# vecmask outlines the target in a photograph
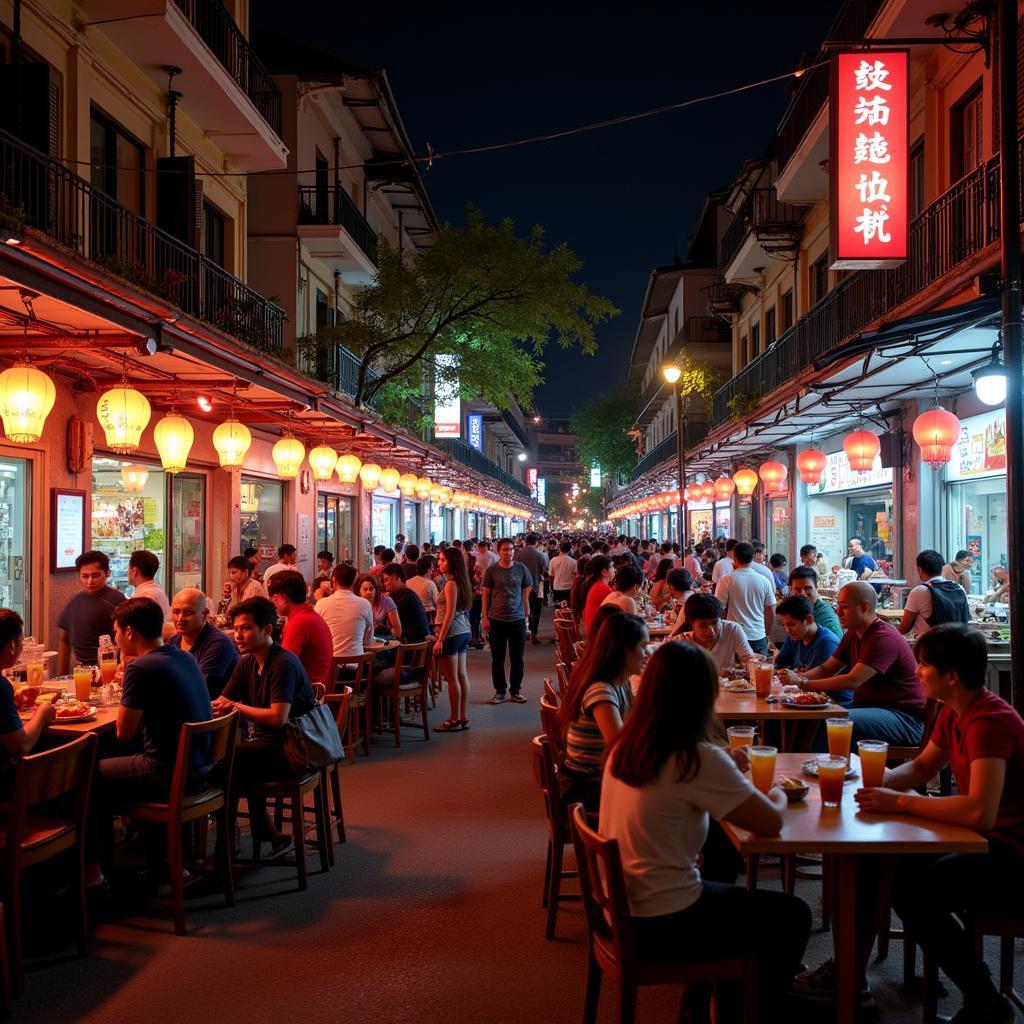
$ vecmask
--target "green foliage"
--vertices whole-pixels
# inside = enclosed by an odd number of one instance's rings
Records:
[[[730,397],[726,403],[730,414],[730,418],[740,417],[751,411],[757,406],[760,399],[758,395],[752,392],[739,392]]]
[[[694,363],[687,356],[677,362],[682,372],[679,381],[681,393],[684,397],[693,396],[698,396],[709,402],[714,393],[723,385],[728,378],[724,372],[706,363]]]
[[[627,435],[635,420],[636,398],[624,389],[597,398],[575,412],[570,421],[572,429],[577,435],[577,450],[584,467],[589,467],[595,462],[600,466],[604,475],[612,477],[631,472],[637,461],[635,442]]]

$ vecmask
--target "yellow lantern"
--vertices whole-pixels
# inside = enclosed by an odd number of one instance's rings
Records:
[[[281,479],[295,479],[305,456],[305,449],[303,444],[293,436],[285,434],[272,448],[272,456]]]
[[[469,497],[466,493],[460,492],[456,492],[454,495],[454,502],[457,508],[463,509],[468,505]]]
[[[332,479],[338,459],[338,454],[332,447],[322,444],[310,450],[308,457],[313,476],[316,480],[324,481]]]
[[[362,465],[361,460],[356,456],[352,454],[346,454],[337,459],[336,469],[340,482],[352,484],[359,476]]]
[[[129,454],[137,450],[142,434],[149,422],[151,415],[150,403],[140,392],[127,386],[127,382],[123,379],[120,385],[105,392],[96,403],[97,418],[104,431],[107,445],[114,451],[121,454]]]
[[[186,467],[188,456],[194,441],[194,431],[188,420],[178,414],[173,410],[156,424],[154,431],[154,439],[164,470],[169,473],[182,472]]]
[[[359,472],[359,476],[362,484],[365,489],[372,490],[376,489],[380,480],[383,471],[381,467],[375,463],[363,464]]]
[[[143,490],[148,480],[149,472],[147,467],[139,465],[124,465],[121,469],[121,485],[123,490],[130,493],[138,493]]]
[[[440,485],[435,483],[431,487],[429,493],[430,500],[436,503],[440,501],[440,497],[442,489]]]
[[[390,494],[395,492],[398,488],[400,477],[398,470],[392,467],[385,467],[380,474],[380,487],[386,493]]]
[[[50,377],[27,362],[20,362],[0,373],[0,414],[7,439],[17,443],[35,443],[41,438],[46,418],[53,408],[56,396],[55,387]]]
[[[212,442],[218,454],[221,467],[233,472],[241,469],[245,456],[252,442],[251,434],[246,426],[231,416],[214,430],[212,437]]]
[[[451,502],[454,491],[449,487],[442,487],[440,490],[439,499],[440,503],[447,505]]]
[[[420,477],[418,480],[415,493],[420,498],[425,500],[429,497],[433,486],[432,480],[428,477]]]
[[[411,473],[405,473],[399,478],[398,485],[404,497],[411,497],[415,494],[418,481],[417,475]]]

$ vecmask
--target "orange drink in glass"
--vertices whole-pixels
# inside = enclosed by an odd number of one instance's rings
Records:
[[[777,755],[777,747],[753,745],[748,748],[748,755],[750,763],[751,780],[754,786],[763,793],[767,793],[773,785]]]
[[[756,735],[756,731],[755,727],[737,726],[727,728],[727,734],[729,741],[730,748],[749,747],[753,744]]]
[[[754,669],[754,684],[757,698],[764,699],[770,695],[772,679],[774,671],[774,665],[770,662],[764,662],[756,665]]]
[[[851,751],[851,744],[853,721],[849,718],[827,718],[826,723],[829,754],[835,757],[849,758]]]
[[[863,788],[875,788],[883,786],[888,749],[888,743],[884,741],[870,740],[858,741],[858,754],[860,759],[863,784]]]
[[[90,665],[80,665],[76,664],[73,669],[73,679],[76,699],[84,703],[88,702],[90,698],[92,685],[94,677],[95,667]]]
[[[842,801],[843,788],[848,762],[845,757],[838,757],[831,755],[822,755],[816,758],[821,797],[823,806],[830,807],[838,807]]]
[[[117,662],[112,659],[105,659],[100,661],[99,666],[101,681],[102,685],[108,685],[112,683],[116,675],[117,669]]]

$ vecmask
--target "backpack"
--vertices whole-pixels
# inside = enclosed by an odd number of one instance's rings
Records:
[[[960,584],[947,580],[925,583],[931,592],[932,600],[932,616],[925,619],[930,627],[950,622],[967,624],[969,620],[969,609],[966,596]]]

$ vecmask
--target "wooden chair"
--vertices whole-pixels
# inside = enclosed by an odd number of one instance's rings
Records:
[[[576,804],[569,815],[589,933],[589,943],[583,1024],[596,1023],[602,976],[612,977],[618,984],[618,1024],[632,1024],[635,1018],[638,987],[648,985],[711,983],[714,988],[715,1021],[722,1024],[718,1011],[719,990],[721,983],[738,983],[742,990],[742,1024],[755,1024],[759,1020],[757,961],[754,955],[681,964],[649,965],[637,962],[621,860],[617,841],[603,837],[591,828],[582,804]]]
[[[542,727],[551,744],[556,761],[561,757],[562,751],[561,729],[558,719],[560,702],[554,701],[545,693],[540,699],[540,712]]]
[[[21,936],[21,906],[20,894],[23,870],[70,850],[73,856],[71,882],[77,914],[76,939],[78,954],[84,956],[88,946],[86,895],[84,880],[84,841],[87,807],[96,758],[97,740],[95,734],[87,734],[63,746],[22,758],[16,766],[11,799],[1,824],[5,833],[2,853],[3,903],[5,910],[6,940],[9,957],[11,990],[18,996],[25,988]],[[40,806],[64,797],[68,808],[60,814],[39,811]]]
[[[124,813],[136,821],[163,825],[167,832],[167,856],[171,896],[159,902],[172,907],[175,934],[184,935],[186,930],[183,869],[183,827],[190,822],[201,821],[204,825],[208,815],[215,815],[217,822],[217,855],[225,892],[225,906],[234,906],[232,853],[234,844],[234,832],[229,797],[239,719],[237,711],[223,717],[205,722],[183,724],[179,733],[178,752],[167,802],[139,802],[124,808]],[[206,737],[209,744],[208,758],[216,783],[193,793],[188,792],[191,770],[193,748],[199,737]]]
[[[390,684],[374,685],[374,694],[390,702],[390,718],[397,748],[401,745],[400,729],[403,724],[423,729],[425,740],[430,741],[427,700],[428,680],[427,666],[434,641],[432,636],[419,643],[399,645]],[[402,698],[418,698],[421,711],[421,725],[401,720],[401,702]],[[402,683],[403,670],[416,670],[416,678],[409,682]],[[383,727],[384,711],[382,706],[381,721]]]
[[[546,939],[554,939],[559,902],[574,902],[580,899],[579,894],[562,894],[560,885],[564,879],[577,877],[577,871],[563,869],[564,849],[572,842],[564,806],[561,800],[552,744],[548,736],[542,735],[533,738],[534,774],[543,796],[548,837],[544,881],[542,893],[542,907],[547,909],[545,935]]]
[[[569,666],[559,659],[556,663],[556,671],[557,675],[559,696],[563,698],[568,691],[570,678],[571,674]]]
[[[348,759],[354,763],[356,749],[361,742],[365,755],[370,756],[369,737],[371,729],[371,718],[372,700],[371,695],[374,652],[333,658],[329,676],[331,686],[329,694],[341,692],[346,686],[352,690],[352,696],[348,706],[349,716],[342,737]],[[354,669],[355,675],[351,678],[342,678],[341,671],[345,668]]]
[[[330,786],[329,794],[333,803],[333,812],[327,807],[329,834],[336,826],[338,837],[338,843],[346,843],[346,837],[340,783],[340,761],[322,770],[323,776],[321,784],[325,794],[325,805],[327,804],[328,782]],[[334,715],[335,721],[341,735],[349,719],[350,703],[353,692],[351,687],[345,686],[340,693],[328,694],[325,700]],[[333,866],[334,860],[333,841],[328,844],[329,861]]]

